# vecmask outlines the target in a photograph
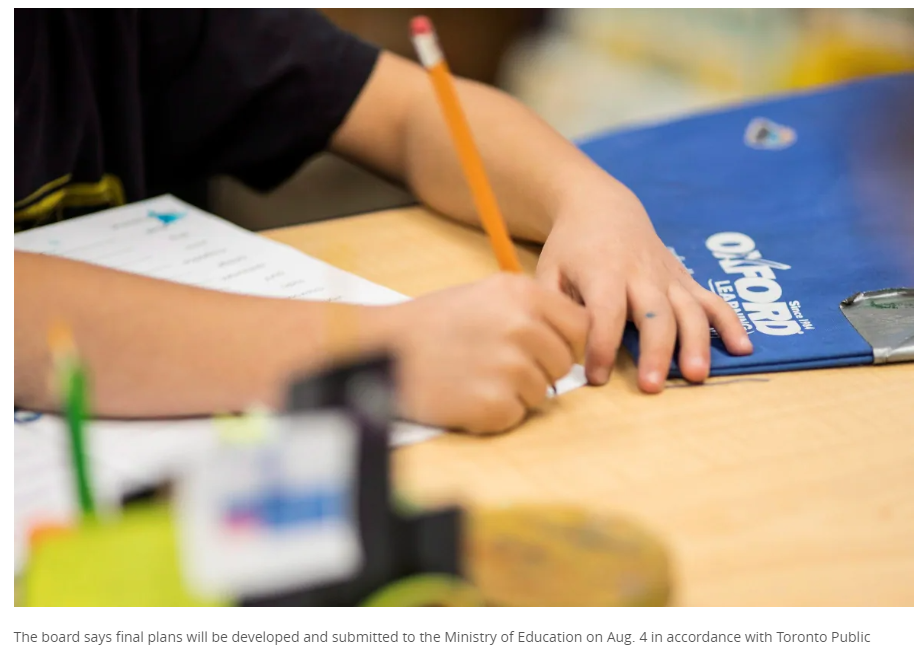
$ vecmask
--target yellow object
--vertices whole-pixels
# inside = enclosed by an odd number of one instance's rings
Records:
[[[564,507],[523,506],[472,512],[466,523],[464,560],[466,573],[490,605],[509,606],[662,606],[667,604],[671,592],[668,560],[663,546],[645,531],[629,521]]]
[[[913,12],[884,9],[838,9],[834,10],[810,10],[804,23],[795,63],[790,71],[790,85],[799,88],[843,82],[869,76],[907,72],[913,70]]]
[[[869,76],[905,72],[913,70],[913,52],[899,51],[895,49],[885,49],[876,45],[862,44],[841,36],[819,38],[806,43],[791,76],[791,86],[801,88],[843,82]]]
[[[254,408],[240,415],[230,414],[217,414],[212,419],[213,425],[217,431],[221,441],[232,444],[245,444],[262,442],[265,438],[269,424],[270,412],[260,408]]]
[[[430,606],[453,607],[472,607],[485,605],[481,595],[476,588],[456,576],[436,574],[422,574],[397,581],[377,591],[364,601],[363,606],[382,607],[408,607]]]
[[[34,219],[41,220],[46,218],[55,211],[64,208],[87,207],[104,208],[125,205],[125,195],[123,186],[119,178],[111,174],[104,174],[96,183],[72,183],[70,174],[51,181],[14,204],[14,216],[16,220]]]
[[[73,529],[38,538],[30,553],[30,560],[25,574],[22,595],[26,606],[216,606],[230,603],[200,600],[190,595],[183,585],[172,517],[166,504],[143,504],[128,509],[116,520],[90,520]]]

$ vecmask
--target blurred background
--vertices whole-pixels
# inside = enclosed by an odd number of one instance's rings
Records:
[[[414,58],[406,30],[410,17],[423,12],[433,19],[453,73],[500,87],[528,105],[564,135],[573,138],[630,125],[652,122],[765,96],[868,76],[913,70],[913,9],[424,9],[322,9],[325,14],[344,29],[393,52]],[[228,178],[212,181],[206,201],[212,211],[254,230],[276,227],[410,204],[409,194],[331,156],[321,156],[308,163],[294,179],[270,195],[257,195]]]

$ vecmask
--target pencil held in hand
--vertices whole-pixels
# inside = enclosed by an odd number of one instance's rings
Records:
[[[448,66],[441,50],[431,22],[427,17],[420,16],[412,19],[410,29],[413,43],[421,63],[427,69],[445,118],[465,176],[483,227],[489,237],[500,267],[504,271],[520,273],[522,269],[498,206],[454,86]]]

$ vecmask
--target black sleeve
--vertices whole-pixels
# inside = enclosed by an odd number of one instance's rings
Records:
[[[338,29],[316,10],[301,9],[205,10],[184,9],[176,10],[140,10],[140,62],[145,115],[146,163],[157,185],[221,174],[233,175],[256,190],[267,191],[285,181],[310,157],[325,148],[370,76],[378,56],[378,49]]]

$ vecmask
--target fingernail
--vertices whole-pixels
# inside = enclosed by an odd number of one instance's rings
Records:
[[[646,374],[646,382],[657,386],[661,381],[659,373],[653,371]]]

